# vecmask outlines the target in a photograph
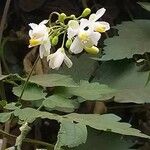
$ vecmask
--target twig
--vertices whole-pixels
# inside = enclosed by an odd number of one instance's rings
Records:
[[[4,131],[9,133],[10,131],[10,126],[11,120],[9,120],[5,123],[5,127]],[[5,150],[7,146],[7,139],[8,138],[4,137],[3,138],[2,150]]]
[[[45,146],[53,149],[54,147],[54,145],[41,141],[37,140],[34,140],[29,138],[25,138],[24,140],[23,138],[23,142],[28,143],[32,143],[32,144]],[[11,141],[15,141],[17,137],[17,136],[11,134],[4,131],[0,129],[0,134],[1,134],[6,138]]]
[[[5,6],[2,18],[0,26],[0,44],[1,42],[3,33],[5,24],[6,22],[7,15],[10,4],[11,0],[7,0]]]
[[[5,6],[1,22],[0,27],[0,45],[1,43],[3,34],[5,23],[6,23],[7,15],[9,8],[11,0],[7,0]],[[0,84],[1,92],[1,98],[4,99],[5,99],[6,95],[5,97],[5,94],[4,86],[1,80]],[[5,138],[3,138],[2,150],[5,150],[6,148],[7,143],[7,139]],[[10,128],[10,122],[9,121],[5,123],[5,131],[8,132],[9,132]],[[2,74],[1,61],[0,62],[0,74]]]

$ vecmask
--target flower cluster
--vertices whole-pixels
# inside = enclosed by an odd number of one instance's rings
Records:
[[[110,29],[110,27],[109,23],[102,21],[98,21],[103,15],[107,9],[103,8],[99,9],[96,13],[92,13],[90,16],[91,10],[88,8],[86,8],[81,15],[77,19],[75,15],[67,16],[64,13],[60,14],[56,12],[51,14],[49,20],[45,20],[38,24],[32,23],[28,25],[32,28],[29,32],[30,39],[29,43],[29,47],[39,46],[39,52],[40,58],[47,57],[47,61],[49,62],[49,67],[53,69],[59,69],[63,62],[70,68],[72,66],[72,62],[66,54],[66,49],[69,49],[69,52],[73,54],[78,54],[82,52],[84,50],[88,53],[92,54],[96,54],[100,51],[99,50],[97,46],[99,41],[101,37],[101,33],[105,32]],[[52,53],[51,52],[51,47],[57,45],[59,40],[59,36],[64,35],[61,46],[56,52]],[[51,16],[54,14],[58,15],[58,20],[55,21],[55,23],[51,23]],[[86,19],[86,18],[89,14],[90,15],[88,19]],[[66,22],[67,19],[67,24]],[[65,42],[65,47],[64,45]]]

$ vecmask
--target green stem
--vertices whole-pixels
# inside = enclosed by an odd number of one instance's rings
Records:
[[[44,105],[42,105],[38,107],[37,110],[41,110],[43,106]]]
[[[66,35],[66,31],[63,36],[62,46],[61,46],[63,49],[65,40]]]
[[[36,65],[40,58],[39,54],[35,61],[31,70],[28,76],[26,81],[25,82],[20,96],[18,100],[18,103],[21,103],[21,99],[22,97],[26,87],[31,76],[34,70]]]
[[[53,15],[55,14],[59,16],[59,13],[57,12],[52,12],[49,16],[49,24],[50,28],[52,25],[52,21],[51,20]]]

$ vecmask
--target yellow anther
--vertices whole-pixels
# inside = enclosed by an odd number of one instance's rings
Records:
[[[88,47],[84,48],[87,53],[92,54],[96,54],[100,51],[99,50],[96,46],[91,46],[93,47]]]
[[[36,39],[31,39],[29,40],[30,46],[35,46],[40,44],[40,41]]]
[[[98,32],[102,33],[106,31],[106,27],[102,25],[98,25],[95,30],[97,32]]]
[[[88,41],[89,39],[89,37],[87,33],[83,31],[84,32],[80,32],[78,36],[80,40],[84,42],[84,41]]]

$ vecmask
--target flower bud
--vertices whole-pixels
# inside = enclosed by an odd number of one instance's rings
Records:
[[[58,19],[60,22],[64,22],[64,21],[66,18],[66,14],[62,13],[61,13],[58,18]]]
[[[70,18],[75,19],[76,18],[75,15],[71,14],[73,15],[70,15]]]
[[[84,48],[87,53],[92,54],[96,54],[100,51],[99,50],[97,47],[93,46],[92,47],[88,47]]]
[[[65,43],[66,48],[68,48],[69,49],[72,43],[72,41],[73,40],[69,39],[66,41],[66,45]]]
[[[86,17],[87,16],[91,13],[91,9],[89,8],[85,8],[81,15],[82,17]]]
[[[55,36],[53,37],[51,42],[53,43],[50,43],[54,46],[58,44],[58,36]]]

